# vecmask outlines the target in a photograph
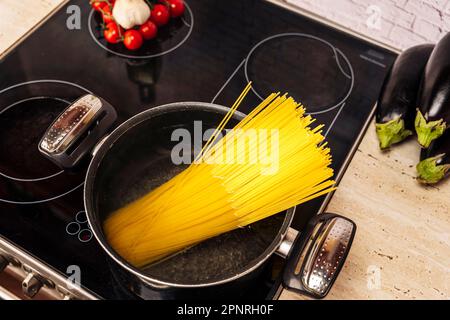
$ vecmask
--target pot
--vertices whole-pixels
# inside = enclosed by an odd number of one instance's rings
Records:
[[[275,252],[289,259],[283,276],[285,287],[320,298],[327,294],[345,260],[355,233],[355,223],[334,214],[322,214],[311,220],[308,228],[299,236],[289,228],[295,211],[293,208],[248,226],[215,237],[175,255],[146,267],[139,269],[128,263],[108,244],[103,229],[103,223],[110,213],[167,181],[184,169],[186,165],[175,165],[172,156],[173,147],[177,144],[172,135],[175,129],[195,135],[200,120],[203,130],[214,129],[228,112],[228,108],[208,103],[194,102],[173,103],[149,109],[127,120],[107,135],[116,117],[115,109],[105,100],[90,94],[77,99],[50,127],[39,144],[40,152],[63,168],[75,167],[91,150],[93,155],[86,176],[84,192],[85,209],[92,232],[117,269],[116,275],[122,285],[144,299],[154,298],[156,292],[188,292],[211,290],[217,293],[217,288],[236,288],[252,282]],[[227,127],[232,128],[246,116],[236,111]],[[196,150],[192,148],[192,157]]]

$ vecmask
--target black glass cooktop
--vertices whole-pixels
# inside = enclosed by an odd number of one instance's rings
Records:
[[[108,45],[101,36],[98,17],[91,10],[87,0],[74,0],[64,7],[0,62],[0,235],[17,244],[64,274],[70,265],[80,265],[83,285],[103,298],[131,297],[120,290],[109,268],[107,260],[88,227],[82,201],[82,189],[86,166],[70,172],[63,171],[38,154],[37,143],[50,123],[68,104],[88,91],[107,99],[118,111],[119,123],[148,108],[177,101],[204,101],[229,106],[249,80],[254,87],[240,111],[247,112],[268,94],[274,91],[288,92],[306,105],[307,110],[326,126],[326,136],[332,151],[336,173],[344,169],[348,155],[371,114],[384,77],[396,54],[265,1],[257,0],[188,0],[185,16],[162,30],[157,40],[132,53],[119,46]],[[243,297],[264,298],[269,294],[274,271],[280,269],[280,262],[275,258],[260,280],[251,288],[238,290]],[[292,226],[301,230],[308,219],[317,213],[323,202],[323,197],[300,207]],[[78,5],[81,9],[81,29],[69,30],[66,23],[68,5]]]

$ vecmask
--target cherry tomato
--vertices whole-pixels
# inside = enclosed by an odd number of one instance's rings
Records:
[[[112,13],[111,7],[109,5],[105,5],[101,10],[104,23],[107,24],[114,21],[114,19]]]
[[[137,30],[131,29],[127,31],[126,31],[124,35],[124,45],[130,50],[136,50],[140,48],[142,46],[143,42],[143,37]]]
[[[139,29],[139,31],[144,39],[146,40],[150,40],[156,37],[157,35],[158,29],[157,27],[152,21],[148,20],[148,21],[141,25]]]
[[[105,29],[104,32],[104,36],[107,42],[111,43],[115,43],[113,44],[120,42],[121,38],[121,34],[123,34],[123,32],[122,28],[118,26],[115,22],[111,22],[107,24]]]
[[[155,4],[152,11],[151,12],[150,20],[155,23],[158,27],[165,25],[169,22],[170,16],[169,9],[168,11],[167,7],[161,4]]]
[[[169,3],[170,13],[171,17],[174,18],[182,16],[185,10],[185,5],[183,0],[167,0],[168,5]]]
[[[91,4],[92,8],[96,10],[96,11],[100,11],[104,8],[103,7],[107,5],[106,2],[102,1],[91,1]]]

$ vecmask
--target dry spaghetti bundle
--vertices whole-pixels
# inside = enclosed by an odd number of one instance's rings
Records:
[[[324,138],[321,133],[322,125],[311,128],[314,119],[305,113],[304,108],[290,97],[273,94],[266,99],[222,139],[218,139],[220,133],[249,89],[248,86],[241,96],[216,130],[194,162],[184,171],[166,183],[142,197],[115,212],[106,220],[104,228],[109,242],[118,253],[133,265],[141,267],[207,239],[252,223],[288,209],[294,206],[334,190],[333,186],[330,151],[323,142]]]

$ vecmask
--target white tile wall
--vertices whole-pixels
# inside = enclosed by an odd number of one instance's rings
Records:
[[[331,20],[339,24],[397,48],[403,49],[419,43],[435,42],[446,33],[450,31],[450,0],[279,0],[295,5]]]

